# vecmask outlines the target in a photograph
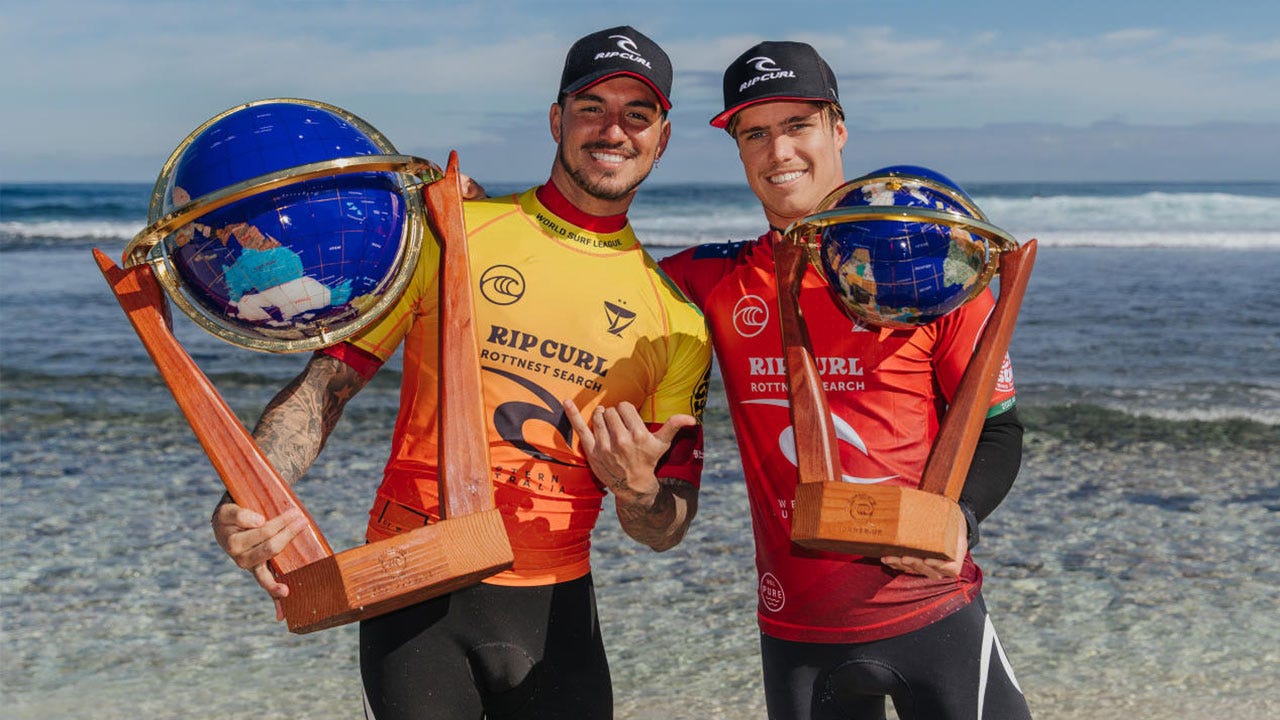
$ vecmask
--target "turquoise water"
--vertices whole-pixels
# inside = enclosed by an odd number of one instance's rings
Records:
[[[1005,647],[1038,718],[1274,718],[1278,712],[1280,559],[1280,324],[1273,309],[1280,268],[1280,190],[1268,184],[1179,186],[992,186],[972,189],[989,216],[1019,236],[1045,238],[1012,349],[1021,407],[1029,429],[1023,470],[1009,498],[988,522],[975,556],[987,574],[986,595]],[[206,522],[221,486],[90,259],[93,245],[117,255],[144,220],[148,187],[139,185],[0,186],[0,315],[6,351],[0,362],[0,687],[6,718],[359,717],[355,637],[351,627],[298,637],[273,622],[272,606],[214,544]],[[763,718],[754,617],[755,589],[748,510],[723,396],[714,386],[707,418],[707,462],[701,511],[688,539],[673,551],[657,555],[627,540],[607,512],[593,539],[600,608],[621,719]],[[399,380],[390,365],[357,399],[299,491],[336,549],[357,545],[386,452]],[[755,235],[763,222],[740,188],[683,185],[642,193],[633,221],[660,253],[698,241]],[[255,354],[223,344],[179,318],[177,335],[247,424],[305,359]],[[1172,207],[1180,220],[1159,225]]]

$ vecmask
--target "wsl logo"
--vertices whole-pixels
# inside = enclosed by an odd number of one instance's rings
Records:
[[[763,331],[769,320],[769,309],[767,304],[759,297],[755,295],[745,295],[736,303],[732,313],[733,324],[736,331],[744,338],[754,337]]]
[[[597,61],[605,59],[617,57],[639,63],[647,68],[652,68],[651,63],[640,55],[636,42],[632,39],[624,35],[609,35],[609,39],[616,40],[620,51],[601,52],[596,54],[593,59]]]
[[[486,300],[497,305],[510,305],[520,300],[525,291],[525,281],[521,273],[516,268],[506,265],[495,265],[485,270],[480,279],[480,285],[481,293]]]
[[[740,93],[760,82],[765,81],[786,78],[796,78],[796,74],[792,71],[783,69],[771,58],[764,56],[756,56],[746,61],[746,64],[751,65],[760,74],[742,83],[739,88]]]

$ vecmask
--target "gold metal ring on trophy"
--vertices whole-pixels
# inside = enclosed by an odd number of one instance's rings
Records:
[[[177,163],[183,156],[188,146],[210,128],[229,116],[243,111],[248,108],[286,103],[318,109],[341,118],[363,133],[383,155],[399,155],[398,151],[388,138],[362,118],[340,107],[320,101],[302,98],[280,97],[251,101],[228,109],[207,120],[190,133],[174,150],[164,164],[153,187],[149,204],[148,225],[159,219],[166,195],[168,181]],[[429,163],[430,168],[422,179],[429,183],[444,177],[443,170],[433,163]]]
[[[1017,249],[1018,243],[1014,237],[1000,228],[985,221],[953,212],[913,207],[868,205],[836,208],[818,212],[800,219],[787,228],[784,235],[801,244],[808,245],[817,231],[830,226],[855,221],[891,221],[942,224],[967,230],[990,240],[1002,251]]]
[[[983,267],[970,292],[972,297],[988,286],[998,271],[1000,253],[1018,250],[1019,244],[1014,237],[1000,228],[985,221],[957,213],[923,208],[873,205],[835,208],[814,213],[794,223],[785,230],[784,239],[804,248],[812,265],[821,271],[822,265],[820,254],[820,232],[824,229],[836,225],[858,221],[885,221],[940,224],[965,231],[982,239],[984,251]]]
[[[213,211],[256,194],[311,180],[358,172],[392,172],[401,177],[400,193],[407,205],[401,255],[396,261],[397,271],[386,291],[364,314],[371,319],[379,317],[399,298],[409,281],[420,254],[426,214],[419,189],[424,183],[422,176],[432,177],[441,170],[431,161],[412,156],[396,155],[371,155],[335,159],[302,165],[259,176],[197,198],[152,223],[131,240],[124,253],[125,267],[148,264],[168,297],[199,326],[224,341],[252,350],[289,353],[311,350],[335,344],[358,332],[363,325],[351,325],[338,332],[321,327],[314,337],[300,339],[284,338],[256,338],[247,336],[233,325],[210,313],[188,297],[162,240],[186,225]],[[268,335],[272,332],[266,328],[259,330]]]
[[[985,222],[989,220],[984,212],[967,195],[955,188],[932,178],[898,171],[865,176],[848,181],[831,192],[815,208],[820,211],[834,208],[838,202],[855,190],[869,186],[884,185],[889,189],[894,190],[903,185],[919,186],[950,199],[953,203],[963,209],[971,217]]]
[[[403,155],[369,155],[334,159],[301,165],[252,178],[194,199],[155,221],[135,236],[125,248],[124,259],[126,268],[147,261],[148,254],[162,239],[209,213],[256,194],[307,181],[356,172],[392,172],[412,177],[413,182],[401,184],[406,195],[413,194],[412,187],[423,184],[418,175],[440,173],[439,166],[426,159]]]

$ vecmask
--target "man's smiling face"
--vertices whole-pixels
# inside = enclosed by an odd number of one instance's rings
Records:
[[[558,144],[557,158],[551,176],[557,187],[580,210],[597,215],[611,215],[625,212],[638,185],[651,171],[655,161],[665,148],[671,127],[662,112],[657,94],[644,82],[629,76],[617,76],[591,86],[551,107],[550,118],[552,134]]]
[[[819,202],[843,181],[841,151],[848,137],[843,121],[835,119],[818,102],[772,101],[747,106],[736,115],[731,126],[748,183],[762,205],[770,225],[781,229],[812,212]]]

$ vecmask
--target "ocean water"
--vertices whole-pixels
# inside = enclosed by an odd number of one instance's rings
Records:
[[[976,184],[967,188],[993,221],[1021,239],[1039,237],[1040,252],[1011,350],[1027,437],[1023,469],[1009,498],[986,523],[975,556],[987,575],[984,594],[1036,718],[1268,718],[1280,715],[1280,385],[1280,183]],[[144,223],[150,186],[141,184],[0,185],[0,520],[0,716],[15,718],[348,718],[361,716],[355,634],[349,627],[296,637],[274,622],[271,604],[216,546],[206,522],[222,486],[90,259],[93,246],[116,256]],[[594,566],[620,719],[763,718],[750,527],[741,473],[722,393],[713,387],[707,418],[707,460],[700,513],[686,542],[658,555],[627,541],[607,512],[595,534]],[[357,399],[299,491],[336,549],[359,544],[369,499],[378,481],[396,406],[398,375],[391,363]],[[756,236],[765,223],[748,190],[734,185],[644,187],[632,211],[633,223],[656,255],[703,242]],[[252,353],[221,343],[179,317],[177,335],[247,425],[306,358]]]

